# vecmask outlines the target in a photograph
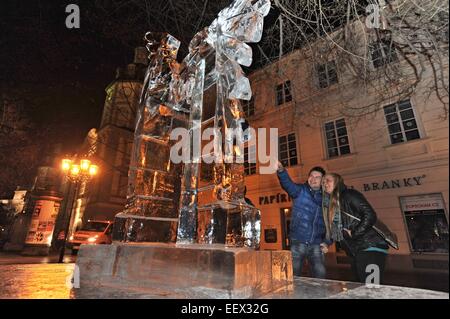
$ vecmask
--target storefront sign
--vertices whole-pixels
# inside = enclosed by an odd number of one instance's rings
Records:
[[[391,180],[387,180],[380,182],[367,183],[363,184],[363,189],[365,192],[372,191],[390,189],[408,187],[420,186],[423,182],[423,180],[426,176],[427,175],[423,175],[421,176],[411,177],[400,179]]]
[[[430,210],[445,210],[444,203],[440,194],[430,194],[428,195],[423,195],[403,197],[401,199],[401,203],[403,212],[425,211]]]
[[[259,205],[264,205],[276,203],[291,202],[291,198],[285,193],[277,193],[277,194],[265,196],[260,196],[259,199]]]

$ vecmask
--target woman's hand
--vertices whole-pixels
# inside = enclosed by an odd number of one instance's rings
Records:
[[[321,243],[320,246],[322,253],[325,254],[328,252],[328,245],[325,243]]]

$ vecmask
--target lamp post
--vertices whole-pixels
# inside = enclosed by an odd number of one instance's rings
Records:
[[[68,208],[69,210],[67,223],[65,228],[64,235],[63,243],[61,248],[58,262],[62,263],[63,261],[66,245],[70,224],[73,209],[76,199],[80,184],[87,181],[98,173],[98,166],[91,163],[91,161],[87,159],[82,159],[77,163],[70,159],[63,159],[61,165],[62,170],[70,183],[74,185],[74,192],[72,202]]]

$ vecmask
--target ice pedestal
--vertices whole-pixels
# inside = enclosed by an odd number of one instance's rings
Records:
[[[203,296],[211,298],[253,298],[281,289],[292,289],[293,277],[291,255],[290,251],[258,251],[246,248],[229,248],[222,245],[205,245],[197,244],[183,245],[167,243],[115,243],[111,245],[82,245],[78,255],[77,262],[78,272],[80,276],[80,289],[88,289],[106,287],[114,287],[118,289],[163,290],[171,292],[183,291],[195,294],[201,292]]]

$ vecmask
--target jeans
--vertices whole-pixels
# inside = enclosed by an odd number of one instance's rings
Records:
[[[306,258],[308,262],[312,277],[317,278],[325,278],[326,274],[324,253],[323,255],[319,244],[307,244],[301,243],[295,240],[291,240],[291,250],[293,261],[293,268],[294,276],[301,276],[304,262]]]

